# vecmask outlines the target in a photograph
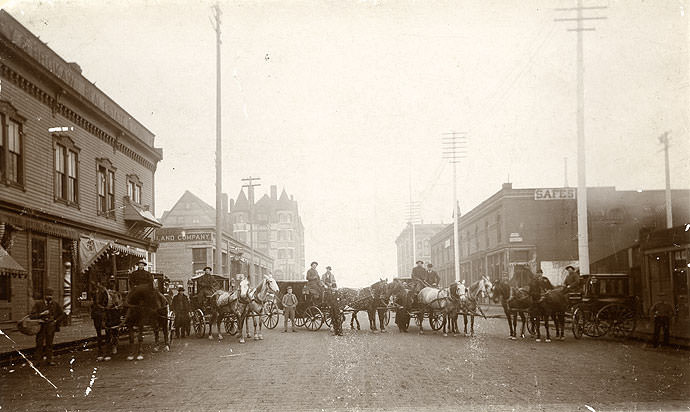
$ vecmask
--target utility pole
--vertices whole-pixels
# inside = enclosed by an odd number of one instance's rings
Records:
[[[462,159],[466,157],[467,151],[467,140],[466,133],[462,132],[452,132],[448,133],[444,133],[442,139],[443,158],[449,161],[453,166],[453,211],[454,233],[454,263],[455,281],[460,281],[460,260],[459,237],[459,221],[457,189],[457,164]]]
[[[672,201],[671,196],[670,177],[669,154],[669,136],[670,132],[667,131],[658,138],[660,142],[664,145],[665,157],[665,180],[666,186],[665,193],[666,215],[666,227],[669,229],[673,227],[672,212]]]
[[[420,219],[420,201],[412,201],[412,193],[410,193],[410,202],[408,202],[408,209],[407,222],[411,225],[412,237],[412,251],[411,255],[412,261],[412,268],[414,268],[416,263],[416,241],[415,224],[419,223]]]
[[[250,182],[247,184],[241,186],[248,188],[249,210],[249,235],[250,257],[249,271],[248,275],[248,279],[253,280],[252,278],[254,261],[254,254],[253,227],[254,217],[253,213],[254,199],[254,187],[261,185],[259,184],[254,184],[253,181],[255,180],[259,180],[261,179],[250,176],[248,178],[244,178],[240,180]],[[257,283],[255,281],[251,283],[254,285]]]
[[[215,262],[216,269],[214,272],[222,274],[223,217],[222,202],[222,162],[221,139],[221,53],[220,49],[221,43],[221,17],[222,13],[218,4],[213,7],[214,13],[214,21],[212,23],[216,32],[216,50],[217,54],[216,65],[217,76],[216,77],[217,83],[216,98],[216,152],[215,156],[216,164],[216,242],[215,240],[216,256]]]
[[[603,20],[607,17],[583,17],[583,11],[590,10],[606,9],[606,6],[599,6],[583,7],[583,0],[577,0],[577,7],[571,8],[556,8],[555,11],[577,12],[577,17],[571,18],[558,18],[553,20],[560,22],[577,22],[577,27],[566,29],[577,33],[577,51],[576,55],[577,65],[577,115],[576,119],[578,143],[577,148],[578,179],[577,198],[578,222],[578,254],[580,271],[581,275],[590,275],[589,259],[588,232],[587,199],[585,147],[584,118],[584,79],[583,50],[583,32],[597,30],[593,27],[584,27],[583,22],[589,20]]]

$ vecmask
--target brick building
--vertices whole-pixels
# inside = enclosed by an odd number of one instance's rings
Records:
[[[445,228],[446,224],[414,224],[415,249],[413,251],[413,238],[412,225],[408,223],[395,241],[397,250],[397,276],[405,277],[409,276],[416,261],[421,260],[426,263],[431,261],[435,266],[436,262],[431,255],[431,245],[430,240],[434,235]]]
[[[239,273],[248,274],[251,257],[249,246],[232,235],[230,220],[226,216],[224,223],[222,249],[222,269],[216,267],[215,229],[216,225],[216,213],[214,208],[190,192],[186,191],[171,209],[163,213],[161,220],[163,227],[156,231],[156,240],[160,243],[157,254],[157,267],[173,281],[187,281],[196,273],[208,266],[213,267],[213,273],[229,277]],[[261,275],[273,272],[273,258],[255,249],[251,282],[254,286]]]
[[[0,322],[19,320],[29,311],[34,299],[41,299],[49,286],[55,291],[55,299],[64,302],[66,310],[79,313],[88,312],[92,300],[90,282],[129,271],[141,257],[153,262],[156,245],[151,232],[161,224],[154,218],[155,171],[163,151],[154,146],[154,135],[82,75],[79,65],[65,61],[6,12],[0,11],[0,241]]]
[[[503,185],[502,189],[460,218],[459,222],[460,252],[460,278],[470,283],[478,279],[484,273],[495,279],[505,271],[519,283],[524,282],[523,268],[529,268],[533,273],[539,268],[555,283],[560,284],[564,275],[564,267],[570,264],[577,266],[578,256],[576,188],[540,188],[514,189],[509,182]],[[665,228],[665,196],[663,190],[645,191],[619,191],[612,187],[588,187],[589,243],[590,262],[594,262],[616,252],[637,239],[641,228]],[[452,226],[432,239],[432,259],[454,275]],[[690,190],[673,190],[674,224],[690,221]],[[448,274],[447,280],[455,278]]]
[[[254,217],[252,222],[253,244],[256,250],[268,255],[273,259],[274,277],[279,280],[299,280],[304,279],[305,267],[304,229],[299,212],[298,203],[293,196],[289,196],[284,189],[278,198],[276,185],[271,185],[270,190],[270,196],[265,194],[250,208],[250,202],[241,190],[236,201],[230,200],[229,209],[229,220],[232,224],[232,232],[234,237],[249,244],[250,220],[250,209]]]

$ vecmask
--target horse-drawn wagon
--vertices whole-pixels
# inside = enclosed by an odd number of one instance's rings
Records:
[[[309,330],[316,331],[320,329],[325,322],[328,327],[330,327],[331,322],[329,309],[325,303],[321,302],[319,298],[309,293],[306,280],[296,280],[282,281],[277,281],[279,288],[279,292],[274,302],[269,302],[266,309],[268,309],[264,318],[264,325],[270,328],[278,324],[278,310],[283,311],[282,298],[287,292],[287,288],[291,287],[295,296],[297,297],[297,305],[295,309],[295,325],[299,327],[305,327]]]
[[[228,291],[230,287],[230,281],[228,278],[218,275],[200,273],[192,277],[188,283],[188,291],[190,298],[191,307],[190,318],[195,335],[200,338],[206,336],[206,327],[211,328],[210,323],[212,311],[210,307],[211,303],[209,299],[214,292],[218,290]],[[227,333],[234,336],[237,332],[237,320],[233,314],[226,312],[221,320]]]
[[[570,294],[569,299],[571,306],[570,314],[574,338],[581,338],[583,334],[592,337],[601,337],[608,334],[617,338],[627,338],[633,333],[636,327],[638,301],[631,293],[630,277],[626,274],[594,274],[581,277],[582,287],[582,292]]]

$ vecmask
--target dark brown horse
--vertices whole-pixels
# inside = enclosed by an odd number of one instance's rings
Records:
[[[129,340],[131,348],[131,352],[126,360],[134,360],[136,351],[136,359],[141,361],[143,357],[142,347],[144,326],[148,325],[152,327],[154,335],[155,345],[152,351],[157,352],[159,343],[159,333],[162,329],[164,337],[164,350],[169,352],[169,321],[168,317],[169,309],[165,297],[153,289],[150,294],[145,299],[137,304],[125,304],[127,311],[125,323],[129,333]],[[134,338],[135,330],[137,333],[137,341],[136,350],[134,344]]]
[[[368,315],[371,331],[377,331],[376,320],[377,313],[379,318],[379,327],[381,332],[385,332],[385,316],[388,296],[387,295],[387,279],[382,279],[368,287],[358,289],[350,288],[338,288],[340,298],[344,305],[348,306],[353,310],[350,325],[353,330],[355,321],[357,325],[357,330],[360,330],[360,325],[356,315],[360,311],[366,311]]]
[[[539,322],[543,319],[546,332],[546,337],[545,342],[551,342],[549,330],[549,316],[553,319],[556,331],[556,338],[564,341],[565,317],[565,313],[569,306],[567,294],[562,286],[554,287],[548,279],[542,276],[541,278],[537,278],[533,283],[534,285],[539,284],[544,292],[542,296],[537,300],[533,306],[536,310],[537,316],[536,328],[537,338],[537,342],[541,341],[540,327]]]
[[[97,361],[105,360],[110,361],[111,355],[117,354],[117,347],[119,328],[115,327],[120,324],[122,299],[120,293],[115,290],[106,288],[101,282],[97,282],[94,286],[96,290],[91,315],[97,335],[97,344],[98,350]],[[105,352],[103,345],[105,337]]]
[[[532,301],[527,289],[519,288],[511,286],[507,280],[503,279],[499,279],[494,282],[493,293],[493,299],[494,303],[500,302],[503,308],[509,325],[510,335],[510,339],[516,340],[517,330],[517,319],[519,315],[522,322],[520,338],[525,338],[526,313],[528,313],[532,305]]]

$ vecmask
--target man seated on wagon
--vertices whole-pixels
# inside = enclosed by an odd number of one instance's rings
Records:
[[[565,268],[568,272],[564,280],[564,293],[576,293],[580,292],[580,274],[576,271],[574,267],[569,265]]]
[[[310,264],[311,268],[307,272],[306,276],[307,284],[307,289],[311,300],[319,302],[322,301],[323,295],[324,286],[316,269],[318,263],[314,261]]]
[[[331,271],[331,266],[327,266],[326,268],[326,272],[322,275],[322,281],[325,286],[330,289],[336,288],[337,286],[335,278]]]

